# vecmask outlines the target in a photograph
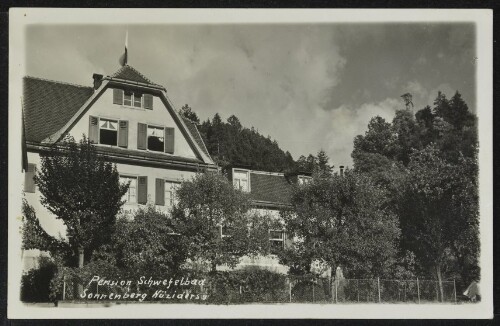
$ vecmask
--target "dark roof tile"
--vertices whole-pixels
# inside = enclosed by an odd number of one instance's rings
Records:
[[[253,200],[288,205],[290,202],[292,187],[287,178],[283,175],[261,173],[257,173],[250,171],[250,179],[251,197]]]
[[[154,83],[134,68],[128,65],[124,65],[126,66],[121,67],[117,72],[112,75],[111,76],[111,77],[116,78],[143,83],[153,85],[159,86],[160,85]]]
[[[24,77],[24,83],[23,106],[24,109],[25,135],[27,141],[40,142],[58,131],[70,120],[93,93],[93,88],[31,77]]]

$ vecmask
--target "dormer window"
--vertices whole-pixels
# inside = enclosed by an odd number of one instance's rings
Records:
[[[113,103],[116,104],[131,107],[149,109],[153,109],[153,96],[150,94],[143,94],[138,91],[127,90],[117,89],[113,89]]]
[[[240,170],[234,170],[233,173],[233,184],[236,189],[241,190],[239,191],[249,192],[249,175],[248,171]]]

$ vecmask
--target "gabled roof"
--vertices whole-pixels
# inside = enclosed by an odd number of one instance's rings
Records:
[[[112,75],[109,77],[122,79],[147,84],[158,86],[161,86],[155,83],[154,83],[134,68],[128,65],[125,65]]]
[[[75,114],[93,93],[93,88],[38,78],[32,77],[25,77],[24,81],[23,104],[26,141],[40,142],[62,128]]]
[[[183,117],[183,120],[186,126],[189,130],[189,131],[203,152],[210,158],[212,158],[211,157],[207,149],[200,133],[195,123],[188,119]]]
[[[284,205],[289,205],[292,192],[292,186],[288,179],[284,175],[280,174],[262,173],[263,172],[250,171],[250,195],[253,200]]]

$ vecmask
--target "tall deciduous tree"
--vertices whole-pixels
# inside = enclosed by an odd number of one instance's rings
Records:
[[[189,239],[190,244],[189,251],[189,257],[194,260],[210,261],[212,272],[216,270],[217,265],[226,264],[233,266],[237,264],[239,258],[247,253],[248,243],[248,219],[246,214],[249,207],[249,202],[247,194],[235,189],[227,178],[217,173],[206,173],[198,174],[191,180],[182,183],[177,192],[178,203],[172,212],[172,217],[177,226],[176,232]]]
[[[285,251],[281,258],[283,262],[291,267],[292,271],[305,273],[309,272],[310,263],[314,260],[320,260],[334,268],[340,264],[351,278],[369,277],[386,273],[391,264],[397,250],[397,240],[400,233],[396,216],[386,209],[386,197],[384,191],[376,185],[367,177],[348,170],[343,177],[335,174],[329,178],[314,178],[312,182],[297,188],[292,197],[293,210],[283,214],[287,231],[297,239],[289,249]]]
[[[77,258],[80,249],[85,251],[85,260],[89,261],[94,250],[110,241],[118,212],[123,204],[122,198],[129,186],[120,184],[116,166],[106,161],[96,153],[96,149],[92,142],[85,137],[78,143],[68,137],[61,142],[53,145],[48,153],[41,155],[41,165],[35,177],[35,182],[42,195],[41,202],[57,218],[62,220],[66,227],[70,246]]]
[[[456,276],[455,272],[443,269],[449,262],[465,255],[477,263],[477,258],[479,250],[478,227],[479,222],[478,215],[477,166],[474,159],[461,156],[457,164],[448,162],[440,156],[440,151],[434,146],[428,146],[424,150],[414,153],[409,164],[407,173],[401,183],[398,203],[402,229],[405,236],[403,245],[415,252],[420,263],[424,266],[432,270],[439,283],[441,300],[443,296],[443,289],[442,284],[443,276]],[[473,279],[475,275],[468,275]]]

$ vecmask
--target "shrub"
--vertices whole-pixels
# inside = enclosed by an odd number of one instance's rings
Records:
[[[21,283],[21,301],[26,302],[51,302],[50,293],[50,283],[57,271],[57,267],[48,257],[41,257],[39,263],[39,267],[30,270],[22,276]]]
[[[263,302],[281,302],[285,301],[288,295],[288,290],[286,275],[279,274],[263,269],[252,268],[227,272],[218,272],[209,276],[209,295],[208,302],[213,303],[221,304],[238,303]]]

